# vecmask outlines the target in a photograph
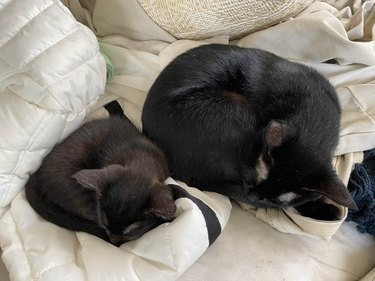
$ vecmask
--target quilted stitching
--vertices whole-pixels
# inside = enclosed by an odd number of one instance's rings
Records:
[[[57,0],[44,0],[28,1],[14,0],[0,3],[0,32],[5,35],[0,42],[0,78],[1,99],[0,110],[0,120],[5,126],[0,127],[0,134],[6,136],[1,142],[0,149],[0,207],[6,206],[21,189],[28,178],[28,174],[35,170],[43,157],[53,145],[82,123],[86,113],[98,99],[99,95],[103,93],[105,84],[105,63],[99,52],[95,36],[85,27],[76,22],[66,8]],[[17,111],[21,107],[23,111]]]

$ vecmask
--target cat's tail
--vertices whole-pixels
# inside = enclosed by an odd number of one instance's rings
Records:
[[[120,117],[127,119],[128,119],[124,113],[122,108],[118,102],[117,101],[113,101],[105,105],[104,106],[104,107],[108,112],[110,116],[111,117],[115,116]]]
[[[91,221],[76,214],[67,211],[50,200],[40,192],[37,180],[37,177],[34,173],[30,178],[25,187],[26,197],[31,206],[42,218],[59,226],[73,231],[83,231],[89,233],[98,237],[106,241],[110,241],[104,229],[102,228],[94,222]]]
[[[129,124],[135,128],[134,124],[131,121],[125,114],[122,108],[118,102],[117,101],[113,101],[105,105],[104,106],[107,111],[108,111],[110,118],[120,118],[129,122]]]

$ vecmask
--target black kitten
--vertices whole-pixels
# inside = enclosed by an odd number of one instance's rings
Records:
[[[268,52],[257,49],[248,49],[232,46],[214,44],[198,47],[179,56],[163,70],[151,88],[144,105],[142,118],[144,133],[161,146],[166,153],[171,170],[175,177],[201,189],[219,192],[239,201],[261,207],[279,207],[298,206],[314,200],[314,208],[323,203],[323,198],[327,197],[342,205],[355,208],[355,204],[344,185],[338,178],[331,165],[332,155],[338,141],[340,114],[340,106],[334,89],[324,77],[314,70],[301,64],[291,62]],[[337,219],[341,212],[337,211],[325,214],[316,213],[316,218],[327,219]],[[309,206],[299,209],[313,217],[314,213]]]
[[[139,237],[149,230],[164,222],[169,221],[174,217],[175,207],[171,188],[162,182],[168,177],[168,167],[164,156],[160,150],[140,133],[127,118],[112,117],[108,119],[92,121],[84,125],[59,144],[54,147],[44,160],[41,166],[30,178],[26,185],[26,197],[37,213],[45,219],[70,230],[83,231],[90,233],[117,245]]]

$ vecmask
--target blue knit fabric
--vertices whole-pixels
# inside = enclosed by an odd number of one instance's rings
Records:
[[[358,207],[358,211],[350,209],[346,221],[354,221],[357,225],[357,230],[362,233],[368,233],[375,236],[375,149],[364,152],[364,161],[360,164],[356,164],[354,170],[352,171],[348,186],[348,189],[356,202]]]

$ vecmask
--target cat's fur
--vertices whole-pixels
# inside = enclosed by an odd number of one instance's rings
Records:
[[[41,217],[58,225],[71,230],[88,232],[117,245],[139,237],[149,230],[162,223],[174,219],[175,206],[171,188],[163,183],[168,176],[168,167],[163,153],[152,143],[141,134],[127,118],[112,117],[107,119],[95,120],[85,124],[60,143],[55,146],[43,161],[41,166],[30,178],[26,185],[26,196],[31,205]]]
[[[163,70],[151,88],[144,105],[142,117],[144,133],[164,150],[169,161],[170,168],[175,177],[201,189],[219,192],[239,201],[261,207],[277,207],[302,206],[300,210],[310,216],[323,219],[337,219],[340,215],[339,209],[327,215],[314,211],[322,205],[325,197],[345,206],[356,208],[355,204],[344,185],[338,178],[331,165],[333,152],[338,142],[339,128],[341,110],[335,90],[324,77],[314,70],[301,64],[291,62],[268,52],[257,49],[248,49],[232,46],[212,44],[195,48],[179,56]]]

